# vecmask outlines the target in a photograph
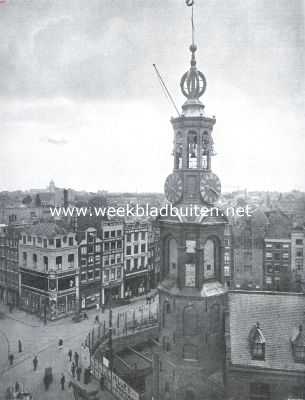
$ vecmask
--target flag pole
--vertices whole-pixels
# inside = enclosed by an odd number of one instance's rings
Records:
[[[195,40],[194,33],[194,1],[192,4],[192,18],[191,16],[192,20],[191,18],[192,24],[192,44],[194,47],[195,42],[194,44]]]

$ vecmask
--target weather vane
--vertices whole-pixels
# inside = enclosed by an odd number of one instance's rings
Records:
[[[194,26],[194,0],[186,0],[186,5],[190,7],[192,7],[191,19],[192,27],[192,45],[194,45],[194,29],[195,31]]]

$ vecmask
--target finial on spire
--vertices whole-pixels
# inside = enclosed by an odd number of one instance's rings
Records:
[[[198,99],[205,92],[206,86],[206,81],[205,77],[202,72],[198,71],[196,67],[196,61],[195,54],[197,47],[195,44],[194,31],[195,33],[194,22],[194,0],[186,0],[186,5],[192,7],[192,13],[191,17],[192,27],[192,43],[190,47],[191,54],[191,63],[190,61],[191,66],[190,70],[183,75],[180,82],[181,90],[184,96],[188,99]]]

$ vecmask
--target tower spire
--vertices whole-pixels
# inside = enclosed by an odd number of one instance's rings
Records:
[[[190,47],[191,55],[191,60],[190,62],[191,66],[189,71],[185,72],[181,79],[180,86],[181,86],[181,90],[184,96],[189,100],[199,100],[199,99],[205,91],[206,87],[206,79],[201,71],[197,70],[195,53],[197,49],[195,42],[195,37],[194,14],[194,0],[186,0],[186,5],[192,7],[191,15],[192,37],[192,42]]]
[[[193,0],[191,4],[192,8],[191,20],[192,28],[192,44],[194,47],[195,41],[195,34],[194,19],[194,2]]]

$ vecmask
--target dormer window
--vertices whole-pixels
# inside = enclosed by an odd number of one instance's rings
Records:
[[[295,362],[300,363],[305,363],[305,341],[302,324],[299,327],[298,333],[291,338],[292,349],[294,360]]]
[[[258,321],[255,326],[251,329],[249,337],[249,341],[252,360],[265,360],[265,339],[259,324]]]

